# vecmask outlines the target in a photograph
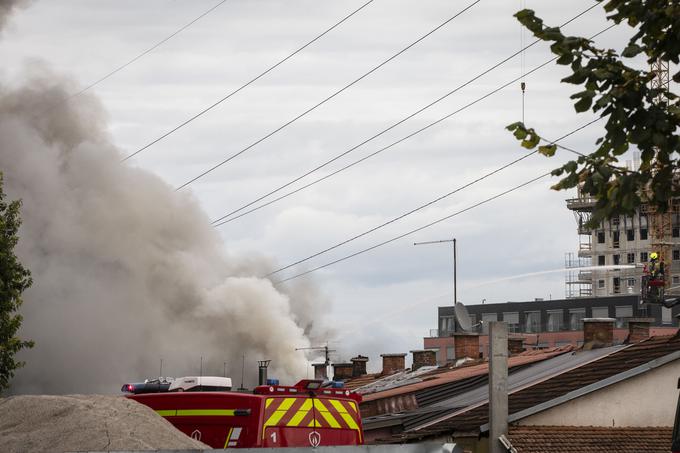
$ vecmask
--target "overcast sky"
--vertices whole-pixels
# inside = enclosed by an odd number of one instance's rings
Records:
[[[410,236],[302,278],[313,278],[332,302],[327,315],[341,334],[328,340],[341,350],[340,359],[356,353],[370,354],[372,368],[378,367],[379,352],[404,352],[422,347],[422,337],[436,327],[437,307],[453,302],[451,244],[413,246],[413,242],[458,238],[458,300],[471,304],[565,297],[564,272],[509,279],[514,276],[563,268],[565,252],[577,250],[576,223],[563,201],[574,194],[548,190],[555,180],[546,179]],[[283,266],[327,248],[438,197],[522,155],[523,151],[503,127],[522,118],[519,82],[442,123],[326,181],[219,228],[226,249],[269,256]],[[520,25],[511,15],[521,7],[520,1],[481,0],[478,4],[361,82],[210,174],[181,190],[190,191],[212,219],[221,217],[368,138],[434,100],[520,49]],[[268,68],[366,1],[255,1],[229,0],[169,41],[92,89],[108,113],[110,134],[125,156],[132,153]],[[266,76],[205,115],[125,163],[154,172],[175,188],[269,133],[361,75],[473,2],[435,0],[415,1],[376,0],[353,17]],[[220,2],[213,0],[188,1],[174,0],[121,1],[62,0],[34,2],[11,17],[0,41],[0,79],[9,82],[21,80],[25,65],[39,61],[74,80],[74,92],[105,75]],[[413,215],[280,275],[285,277],[348,255],[448,215],[548,171],[570,157],[561,153],[554,160],[535,156]],[[591,114],[576,115],[568,96],[577,89],[559,83],[566,70],[552,64],[527,77],[525,122],[554,139],[593,119]],[[522,74],[519,56],[426,111],[315,174],[319,177],[377,150],[472,101]],[[592,1],[525,2],[550,24],[559,25],[592,5]],[[608,26],[600,6],[566,27],[566,33],[590,36]],[[603,126],[596,124],[564,140],[564,144],[582,152],[590,151]],[[552,58],[547,45],[539,44],[525,52],[526,72]],[[600,45],[623,48],[624,32],[612,30],[596,40]],[[293,187],[315,179],[310,176]]]

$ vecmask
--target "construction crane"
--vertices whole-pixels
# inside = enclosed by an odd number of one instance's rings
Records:
[[[641,288],[642,301],[650,303],[660,303],[669,308],[679,303],[678,299],[666,299],[667,295],[677,288],[669,288],[672,277],[672,259],[671,252],[674,244],[671,240],[673,223],[672,215],[680,213],[680,204],[675,200],[670,200],[666,212],[661,212],[654,206],[648,204],[641,206],[641,213],[646,214],[649,222],[652,250],[657,252],[659,261],[664,263],[664,272],[662,280],[653,280],[650,276],[642,279]],[[655,100],[656,103],[661,104],[669,102],[662,88],[669,88],[670,79],[669,62],[658,59],[651,64],[651,72],[655,75],[650,82],[650,88],[660,90]]]

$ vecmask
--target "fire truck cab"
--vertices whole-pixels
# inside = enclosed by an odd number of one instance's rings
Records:
[[[215,448],[300,447],[308,447],[363,444],[363,436],[359,406],[362,397],[342,388],[327,388],[321,380],[302,380],[293,386],[265,385],[256,387],[252,394],[227,391],[194,391],[134,394],[127,397],[150,407],[184,433]]]

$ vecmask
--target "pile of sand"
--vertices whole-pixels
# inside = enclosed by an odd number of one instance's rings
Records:
[[[58,396],[26,395],[0,399],[0,452],[6,453],[23,452],[56,452],[93,450],[97,451],[120,450],[192,449],[206,449],[211,448],[185,435],[148,407],[121,396],[81,395]]]

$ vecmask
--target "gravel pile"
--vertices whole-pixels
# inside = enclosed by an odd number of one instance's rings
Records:
[[[179,431],[148,407],[121,396],[83,395],[55,396],[33,395],[23,395],[0,399],[0,453],[85,451],[177,449],[209,449],[207,445],[190,438]]]

